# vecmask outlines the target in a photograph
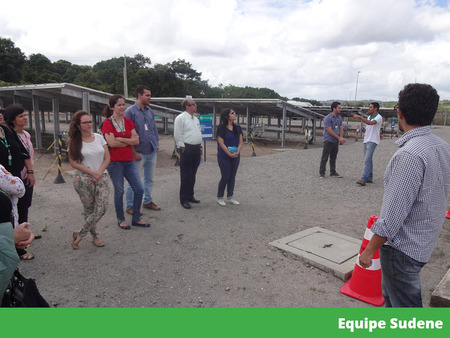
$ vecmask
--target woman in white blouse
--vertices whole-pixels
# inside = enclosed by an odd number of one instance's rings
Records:
[[[93,244],[99,247],[103,247],[104,243],[98,236],[96,229],[96,225],[105,213],[108,206],[109,194],[110,187],[108,183],[106,169],[110,162],[110,157],[107,145],[102,135],[98,134],[92,132],[92,119],[88,112],[80,110],[73,115],[69,130],[69,157],[71,166],[77,170],[74,180],[74,187],[80,197],[84,210],[84,215],[85,223],[82,229],[78,232],[73,232],[72,249],[78,249],[80,241],[89,231],[93,238]]]

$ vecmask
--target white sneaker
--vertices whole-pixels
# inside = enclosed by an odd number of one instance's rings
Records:
[[[226,206],[226,204],[224,200],[223,199],[219,199],[218,198],[217,203],[222,206]]]
[[[228,202],[231,204],[235,205],[239,205],[241,204],[237,201],[233,199],[228,199]]]

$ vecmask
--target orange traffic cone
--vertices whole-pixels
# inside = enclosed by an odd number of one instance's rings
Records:
[[[379,250],[376,251],[372,259],[372,265],[366,269],[362,268],[359,264],[359,256],[366,248],[373,235],[371,228],[373,224],[378,218],[377,216],[371,216],[369,219],[362,244],[359,253],[352,276],[348,282],[340,289],[340,292],[351,297],[376,306],[381,306],[386,301],[382,295],[381,284],[382,273],[381,268]]]
[[[450,208],[449,208],[446,214],[446,218],[450,219]]]

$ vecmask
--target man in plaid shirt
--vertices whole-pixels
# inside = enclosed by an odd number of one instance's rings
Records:
[[[444,221],[450,186],[450,145],[431,133],[431,124],[437,110],[439,99],[438,93],[432,86],[425,84],[408,84],[399,94],[397,113],[400,129],[405,133],[396,143],[400,148],[391,159],[386,170],[384,180],[385,190],[380,218],[372,226],[373,236],[366,248],[361,254],[359,259],[360,265],[364,268],[370,269],[373,255],[380,248],[380,259],[382,271],[382,288],[387,307],[422,307],[421,287],[419,273],[430,258]]]

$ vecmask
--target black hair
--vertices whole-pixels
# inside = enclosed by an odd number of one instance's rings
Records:
[[[371,104],[373,107],[377,109],[378,112],[379,108],[380,107],[378,102],[372,102]]]
[[[225,129],[228,124],[228,117],[230,113],[233,109],[231,108],[226,108],[222,110],[220,114],[220,120],[219,127],[221,126]],[[233,121],[233,133],[234,135],[238,134],[238,131],[237,126]]]
[[[415,83],[406,85],[399,93],[398,97],[399,99],[398,108],[404,116],[405,120],[408,125],[417,125],[422,126],[431,125],[438,108],[439,100],[439,96],[435,88],[428,84],[421,84]]]
[[[22,105],[20,104],[12,104],[5,108],[4,117],[5,121],[9,126],[14,127],[13,121],[15,120],[17,116],[21,114],[25,111]]]
[[[140,93],[140,95],[143,95],[145,90],[151,91],[149,87],[144,85],[141,85],[136,88],[136,98],[138,98]]]
[[[336,108],[337,108],[338,105],[342,105],[340,104],[342,103],[335,101],[331,104],[331,111],[332,111]]]

